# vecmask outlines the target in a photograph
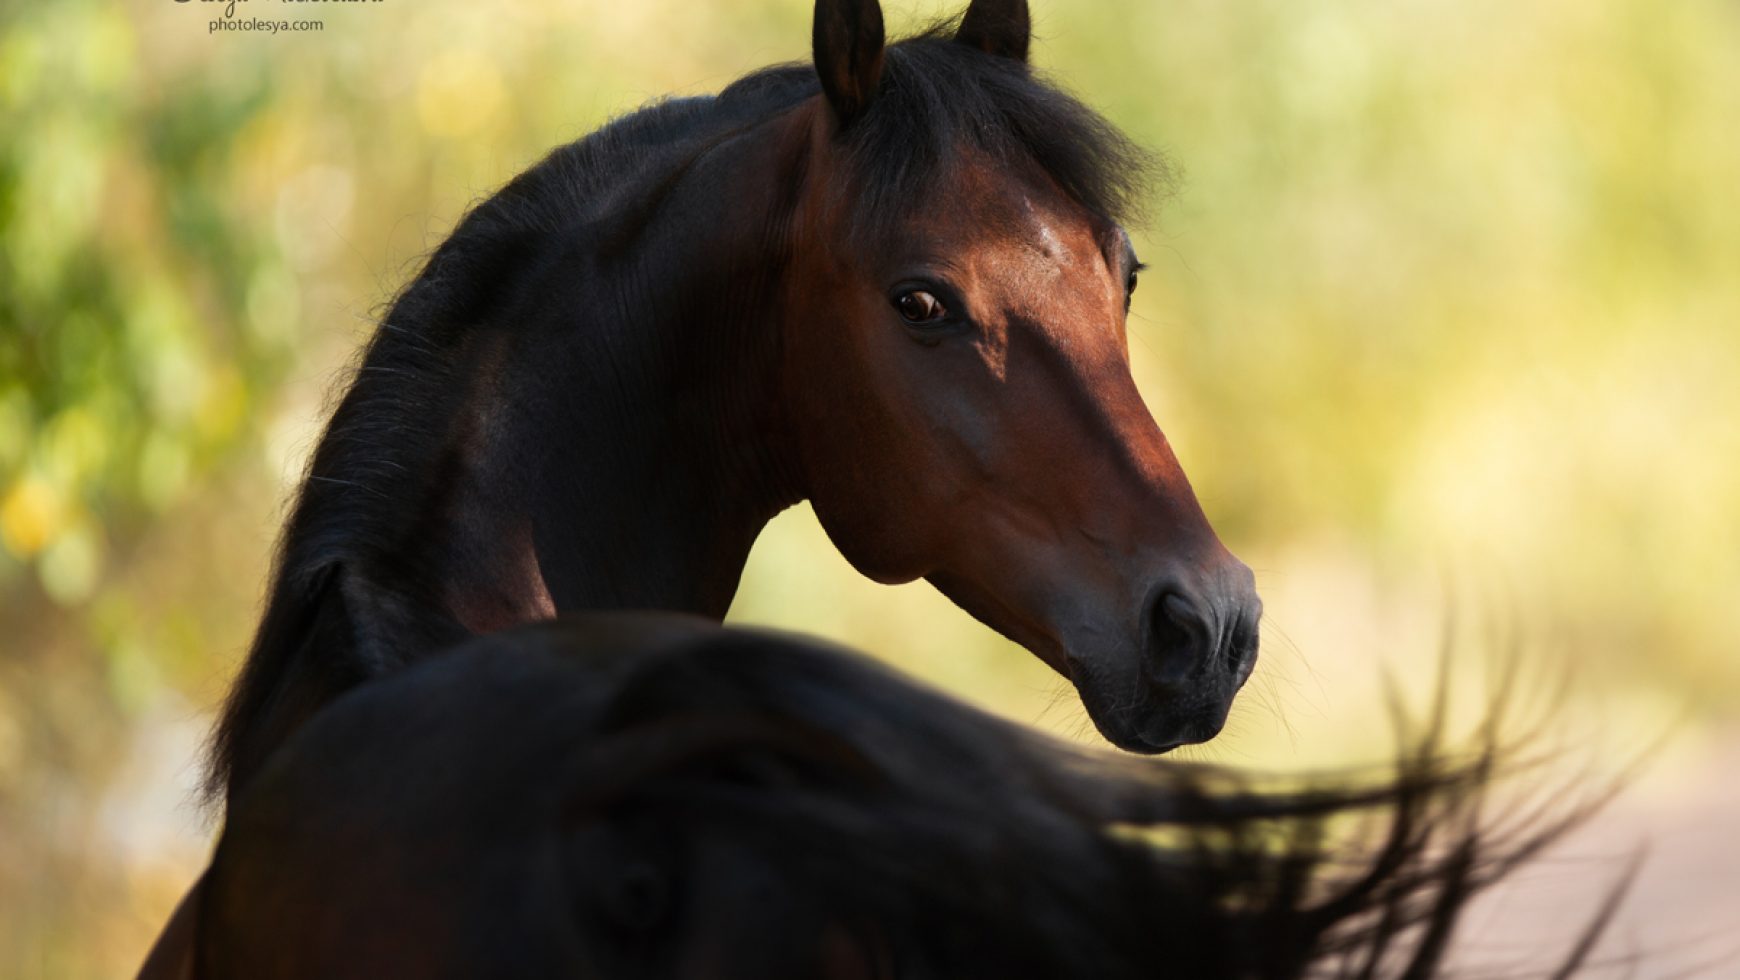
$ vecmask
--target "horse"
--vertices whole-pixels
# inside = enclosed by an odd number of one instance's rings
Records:
[[[1577,804],[1534,815],[1483,812],[1487,781],[1504,768],[1491,740],[1454,758],[1430,733],[1384,778],[1261,789],[1236,771],[1067,744],[917,685],[867,658],[811,640],[668,614],[614,613],[560,619],[480,637],[341,696],[287,740],[233,803],[210,864],[145,966],[143,980],[503,976],[828,978],[1150,978],[1431,977],[1444,965],[1457,918],[1471,899],[1587,815]],[[1622,889],[1616,887],[1553,975],[1569,976],[1583,964]],[[1363,812],[1365,835],[1334,830]]]
[[[232,795],[288,734],[334,696],[464,638],[573,611],[653,608],[723,618],[757,534],[777,512],[807,499],[835,546],[862,574],[885,584],[921,579],[1072,681],[1099,731],[1116,746],[1150,754],[1214,737],[1256,660],[1260,607],[1252,574],[1218,539],[1130,375],[1125,316],[1141,267],[1122,224],[1161,167],[1092,110],[1039,77],[1028,63],[1031,28],[1025,0],[974,0],[956,25],[888,44],[875,0],[816,0],[812,63],[760,69],[711,96],[660,101],[555,151],[468,213],[388,310],[314,452],[279,545],[261,622],[215,732],[210,792]]]

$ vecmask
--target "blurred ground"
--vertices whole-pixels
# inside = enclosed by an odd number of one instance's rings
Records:
[[[1136,375],[1223,538],[1258,571],[1268,610],[1263,661],[1226,734],[1197,757],[1286,770],[1380,759],[1390,750],[1378,676],[1385,665],[1414,691],[1427,684],[1448,622],[1464,672],[1509,649],[1576,679],[1564,732],[1590,732],[1590,752],[1616,757],[1678,722],[1682,735],[1586,840],[1594,861],[1541,865],[1542,891],[1508,898],[1476,932],[1498,945],[1529,946],[1541,917],[1577,913],[1637,837],[1656,838],[1623,927],[1646,948],[1740,927],[1740,883],[1729,833],[1740,681],[1740,247],[1740,7],[1727,0],[1490,1],[1035,0],[1038,63],[1185,171],[1180,190],[1136,236],[1149,264],[1132,318]],[[466,207],[559,144],[662,93],[712,91],[747,69],[806,56],[805,0],[477,3],[448,0],[329,6],[318,34],[208,34],[211,4],[58,2],[0,5],[0,977],[96,977],[127,973],[200,863],[209,831],[190,801],[200,739],[248,638],[278,520],[331,388],[377,312]],[[1036,661],[987,633],[922,585],[887,590],[856,578],[802,508],[778,520],[758,546],[733,618],[819,632],[871,650],[957,693],[1070,737],[1091,738],[1072,700]],[[917,1],[886,4],[895,30],[950,11]]]
[[[1602,975],[1653,980],[1685,976],[1740,977],[1740,915],[1736,915],[1736,891],[1740,886],[1740,848],[1735,845],[1735,814],[1740,812],[1740,787],[1731,776],[1740,766],[1740,731],[1732,728],[1709,734],[1696,746],[1681,746],[1648,771],[1593,822],[1553,851],[1549,859],[1527,868],[1476,907],[1461,924],[1463,962],[1496,968],[1517,965],[1550,966],[1596,910],[1605,891],[1619,878],[1626,860],[1641,852],[1644,861],[1617,917],[1591,961],[1610,965]]]

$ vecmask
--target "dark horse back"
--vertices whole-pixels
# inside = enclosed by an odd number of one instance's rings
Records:
[[[796,637],[720,628],[693,618],[644,614],[588,617],[485,637],[343,695],[289,739],[234,803],[210,868],[158,946],[154,978],[578,976],[595,977],[1063,978],[1294,978],[1370,962],[1379,976],[1436,976],[1455,923],[1470,899],[1576,822],[1574,806],[1550,817],[1482,812],[1490,755],[1458,768],[1423,750],[1388,780],[1264,794],[1234,772],[1068,746],[914,684],[861,657]],[[1362,813],[1371,836],[1327,835],[1329,822]]]

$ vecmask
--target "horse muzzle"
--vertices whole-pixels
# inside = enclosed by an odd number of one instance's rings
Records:
[[[1110,742],[1126,750],[1153,754],[1212,739],[1221,732],[1235,696],[1254,670],[1259,647],[1258,630],[1262,606],[1249,568],[1228,555],[1211,574],[1200,576],[1196,585],[1177,577],[1165,579],[1151,591],[1139,618],[1139,636],[1115,662],[1069,657],[1069,672],[1096,727]]]

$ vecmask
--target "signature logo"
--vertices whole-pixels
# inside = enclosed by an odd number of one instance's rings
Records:
[[[238,3],[245,3],[249,0],[199,0],[199,2],[206,3],[222,3],[226,5],[224,10],[222,16],[228,18],[234,18]],[[175,0],[176,3],[184,3],[193,2],[193,0]]]

